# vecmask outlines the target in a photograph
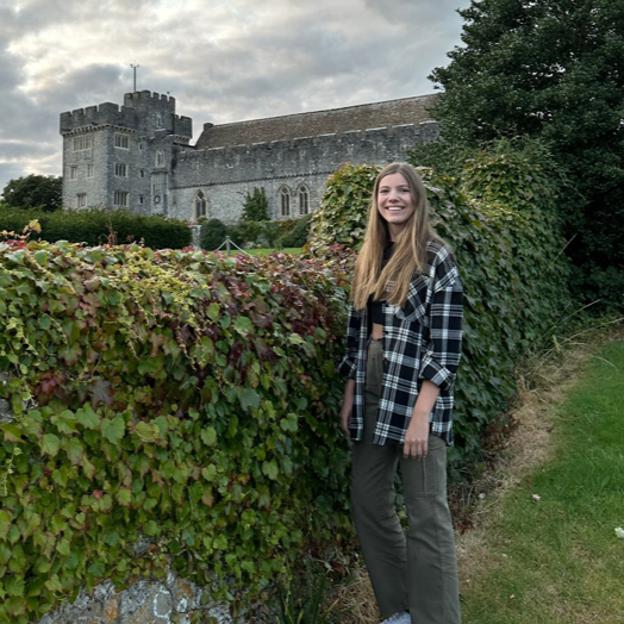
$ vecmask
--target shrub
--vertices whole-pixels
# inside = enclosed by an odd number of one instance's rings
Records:
[[[223,222],[216,218],[212,218],[203,223],[202,225],[200,237],[200,245],[202,249],[209,250],[214,250],[220,247],[228,234],[227,228]]]
[[[156,252],[139,246],[85,249],[69,244],[14,241],[0,244],[0,392],[3,411],[12,410],[13,421],[0,423],[0,497],[0,621],[34,621],[64,598],[74,599],[81,585],[89,589],[106,577],[121,585],[133,577],[165,574],[168,561],[181,574],[210,587],[215,597],[245,593],[252,596],[300,561],[307,547],[321,553],[323,545],[351,537],[346,498],[348,454],[336,423],[341,391],[335,370],[345,318],[345,294],[321,263],[281,254],[262,259],[170,251]],[[139,540],[149,545],[140,556],[134,550]]]
[[[31,219],[37,219],[41,225],[40,239],[49,241],[66,240],[72,242],[83,242],[92,246],[108,242],[126,243],[131,242],[141,242],[150,248],[183,248],[191,243],[191,234],[187,225],[182,221],[164,218],[160,216],[144,216],[121,210],[111,211],[104,210],[60,211],[49,213],[37,211],[2,208],[0,212],[0,230],[5,230],[19,232]]]
[[[245,196],[242,218],[243,221],[265,221],[269,219],[268,212],[268,202],[265,191],[263,187],[254,187],[253,192],[247,192]]]
[[[311,221],[313,215],[308,215],[295,219],[276,222],[279,224],[279,233],[274,245],[280,248],[293,247],[301,247],[306,244]]]

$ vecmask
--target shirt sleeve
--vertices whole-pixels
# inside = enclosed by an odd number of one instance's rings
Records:
[[[457,268],[450,255],[436,270],[436,275],[430,307],[430,340],[422,360],[418,379],[428,380],[443,389],[450,389],[453,384],[461,353],[463,309],[463,288]]]
[[[346,353],[342,359],[338,366],[338,372],[350,379],[355,379],[356,369],[356,360],[358,348],[358,344],[361,322],[361,314],[355,311],[352,305],[350,305],[347,325],[346,348]]]

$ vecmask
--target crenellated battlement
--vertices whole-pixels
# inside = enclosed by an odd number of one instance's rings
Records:
[[[175,113],[175,97],[164,94],[160,94],[156,92],[151,92],[148,90],[133,92],[124,94],[124,107],[133,108],[139,110],[161,110],[164,112]]]
[[[61,113],[60,118],[60,133],[64,135],[82,129],[103,125],[110,125],[127,128],[145,134],[150,135],[159,130],[163,130],[170,134],[174,134],[184,137],[192,138],[192,121],[190,117],[175,115],[175,97],[148,91],[141,91],[124,94],[124,102],[122,106],[109,102]]]

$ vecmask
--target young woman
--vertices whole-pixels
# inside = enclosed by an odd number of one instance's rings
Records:
[[[430,226],[425,188],[414,167],[404,163],[392,163],[382,170],[375,181],[365,240],[356,263],[347,338],[347,352],[339,368],[348,377],[340,417],[342,429],[353,439],[351,496],[353,517],[384,624],[459,624],[460,618],[456,564],[452,524],[447,501],[446,482],[447,446],[452,443],[453,382],[460,357],[462,313],[462,285],[452,253]],[[399,466],[409,526],[404,534],[395,510],[394,477]]]

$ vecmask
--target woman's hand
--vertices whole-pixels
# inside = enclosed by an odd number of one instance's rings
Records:
[[[353,404],[355,385],[355,380],[350,379],[346,382],[345,386],[342,405],[340,413],[340,427],[348,438],[350,435],[349,427]]]
[[[439,395],[440,388],[428,380],[423,381],[413,412],[411,420],[405,435],[403,453],[405,457],[426,457],[428,450],[429,424],[429,416]]]
[[[414,412],[407,430],[405,436],[403,447],[403,454],[405,458],[412,457],[417,458],[426,457],[428,450],[429,424],[429,418],[427,413],[418,413]]]

